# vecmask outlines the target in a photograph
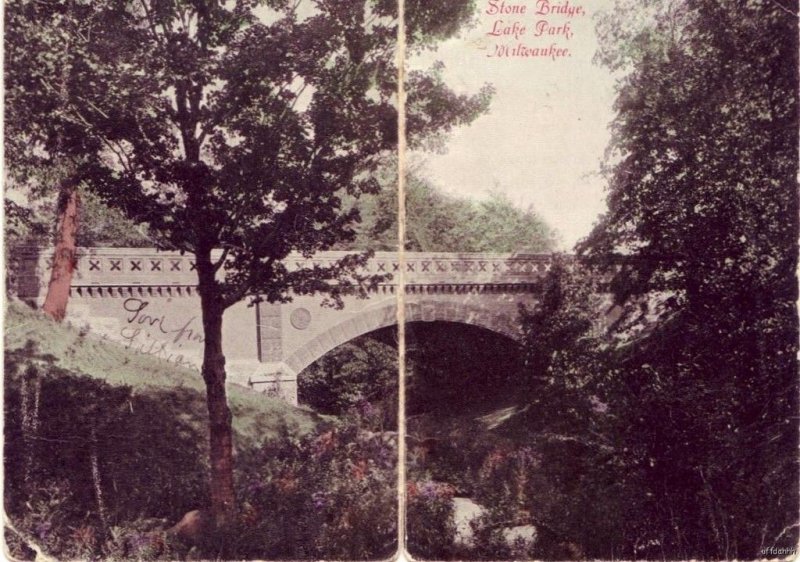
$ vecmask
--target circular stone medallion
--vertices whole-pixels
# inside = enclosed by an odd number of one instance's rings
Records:
[[[290,316],[290,322],[293,327],[299,330],[305,330],[310,325],[311,319],[311,313],[307,309],[303,308],[298,308],[293,311]]]

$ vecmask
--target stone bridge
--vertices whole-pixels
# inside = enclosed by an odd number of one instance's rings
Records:
[[[342,310],[321,307],[321,296],[296,295],[289,304],[262,303],[250,307],[245,301],[230,308],[224,316],[223,341],[230,381],[280,395],[292,402],[297,402],[297,376],[303,369],[334,348],[358,336],[398,323],[398,272],[404,271],[404,317],[406,322],[458,322],[482,328],[516,339],[519,335],[516,319],[519,304],[534,304],[542,278],[552,263],[551,255],[494,254],[406,253],[402,264],[395,253],[378,253],[364,267],[366,273],[389,273],[394,275],[363,299],[347,296]],[[67,318],[74,326],[87,326],[91,333],[117,342],[138,353],[152,355],[181,366],[197,369],[201,363],[203,335],[192,255],[133,248],[81,248],[78,255]],[[9,259],[12,289],[23,299],[43,302],[53,251],[25,248],[12,251]],[[325,252],[309,260],[295,255],[288,258],[289,268],[303,268],[340,259],[346,252]]]

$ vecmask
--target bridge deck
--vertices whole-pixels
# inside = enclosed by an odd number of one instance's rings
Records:
[[[529,284],[539,279],[549,270],[552,260],[551,254],[432,253],[407,252],[402,265],[396,252],[376,252],[363,269],[362,273],[394,275],[383,284],[389,286],[397,286],[397,274],[403,266],[406,285]],[[146,248],[80,248],[78,254],[72,287],[163,287],[168,286],[194,287],[197,282],[194,261],[191,255]],[[18,248],[11,252],[10,260],[17,286],[21,289],[36,284],[41,289],[52,261],[52,250],[33,248]],[[329,265],[352,252],[322,252],[309,259],[293,254],[285,260],[290,270]]]

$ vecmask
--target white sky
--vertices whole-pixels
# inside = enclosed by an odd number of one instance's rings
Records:
[[[445,63],[445,81],[458,92],[475,92],[486,82],[493,84],[496,90],[489,113],[476,120],[472,125],[458,129],[450,137],[445,155],[422,153],[412,156],[415,162],[423,162],[422,174],[445,191],[465,197],[481,198],[494,188],[506,193],[516,204],[526,208],[530,206],[560,233],[561,249],[570,250],[576,241],[588,234],[597,217],[605,208],[604,183],[597,173],[609,138],[608,124],[613,116],[614,82],[607,70],[592,63],[596,42],[592,14],[610,4],[610,0],[586,0],[584,17],[549,16],[550,23],[557,25],[569,20],[574,36],[569,40],[559,37],[533,37],[536,22],[544,18],[536,15],[534,0],[516,0],[527,7],[525,15],[488,15],[489,0],[479,0],[480,14],[477,26],[462,33],[462,37],[443,42],[437,51],[412,58],[408,62],[410,69],[427,67],[437,59]],[[555,42],[572,50],[571,58],[489,58],[496,43],[515,45],[520,42],[530,47],[546,47]],[[508,23],[518,21],[529,30],[519,41],[492,37],[488,33],[498,18]],[[565,4],[563,0],[554,0],[553,4]]]

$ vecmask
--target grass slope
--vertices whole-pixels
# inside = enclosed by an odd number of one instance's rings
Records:
[[[80,332],[68,324],[56,323],[41,313],[18,301],[9,300],[5,312],[5,334],[4,343],[6,351],[15,351],[32,345],[36,352],[53,356],[57,365],[78,375],[83,375],[102,380],[112,385],[124,385],[132,387],[135,393],[158,394],[165,389],[185,389],[190,401],[176,405],[176,414],[198,424],[205,424],[207,418],[204,383],[198,372],[178,367],[153,357],[138,354],[112,342],[100,340]],[[310,431],[323,418],[311,410],[294,407],[284,401],[266,396],[236,385],[228,385],[228,398],[233,417],[233,424],[239,440],[256,441],[277,436],[285,427],[291,434],[299,435]]]

